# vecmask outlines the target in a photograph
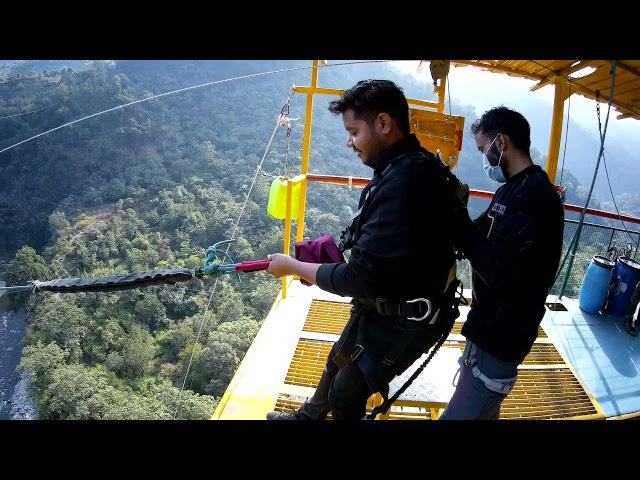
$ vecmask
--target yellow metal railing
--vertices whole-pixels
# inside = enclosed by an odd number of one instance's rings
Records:
[[[287,180],[286,203],[286,208],[284,229],[283,252],[285,255],[289,255],[290,251],[291,223],[292,219],[292,209],[291,202],[293,187],[293,183],[291,179]],[[286,298],[286,293],[288,276],[282,276],[282,298]],[[303,181],[303,186],[307,182]]]

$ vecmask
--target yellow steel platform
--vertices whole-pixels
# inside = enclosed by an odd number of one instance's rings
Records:
[[[314,286],[306,287],[295,281],[289,281],[286,299],[278,297],[214,413],[213,419],[264,419],[267,412],[275,409],[284,411],[296,409],[313,393],[320,379],[328,353],[345,325],[350,313],[350,299],[327,293]],[[541,327],[538,337],[531,351],[519,369],[518,382],[502,406],[501,419],[603,419],[604,415],[598,405],[580,383],[569,365]],[[425,370],[401,396],[384,419],[436,419],[446,405],[454,390],[453,381],[458,367],[457,360],[465,342],[460,330],[469,310],[468,306],[461,306],[461,314],[446,342]],[[392,394],[423,360],[419,359],[401,378],[396,378],[391,385]],[[381,400],[378,395],[370,397],[368,411]]]

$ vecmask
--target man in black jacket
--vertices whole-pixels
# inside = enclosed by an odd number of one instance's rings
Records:
[[[340,295],[353,297],[351,316],[340,338],[333,346],[315,394],[296,413],[269,412],[267,419],[323,420],[330,410],[335,419],[360,419],[364,416],[368,397],[376,391],[387,397],[389,380],[402,372],[435,343],[441,334],[442,315],[438,315],[444,292],[455,280],[452,215],[455,205],[455,190],[460,183],[435,156],[421,147],[416,137],[410,133],[407,101],[401,89],[392,82],[384,80],[366,80],[345,91],[339,100],[331,102],[329,109],[333,114],[341,114],[348,137],[347,144],[365,164],[374,170],[373,180],[362,192],[357,213],[343,236],[341,249],[352,249],[348,263],[323,264],[303,263],[283,254],[274,254],[268,272],[277,277],[295,274],[327,291]]]
[[[504,107],[497,107],[486,112],[471,127],[487,176],[503,185],[497,191],[487,210],[473,222],[464,207],[456,211],[456,245],[470,262],[473,270],[472,283],[473,304],[461,332],[467,340],[455,393],[440,419],[498,419],[502,402],[515,384],[518,366],[529,352],[537,336],[538,327],[544,315],[546,297],[553,283],[560,259],[564,225],[563,208],[558,194],[544,171],[532,162],[530,155],[530,128],[526,119],[519,113]]]

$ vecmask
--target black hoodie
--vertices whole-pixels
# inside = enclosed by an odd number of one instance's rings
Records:
[[[537,329],[544,315],[546,297],[553,283],[561,255],[564,223],[563,208],[558,194],[544,171],[538,165],[531,165],[508,179],[506,183],[497,190],[489,207],[482,215],[472,222],[464,209],[456,222],[456,245],[469,260],[473,269],[473,299],[472,306],[461,333],[491,355],[505,361],[521,362],[528,353],[537,336]]]
[[[453,181],[457,181],[435,156],[421,147],[416,137],[412,134],[383,151],[372,163],[376,187],[361,215],[360,231],[347,264],[325,264],[318,269],[316,277],[317,285],[324,290],[340,295],[361,299],[384,298],[395,302],[420,297],[436,298],[444,290],[450,269],[455,259],[453,245]],[[358,331],[358,341],[374,359],[381,359],[401,332],[393,317],[379,315],[373,306],[365,304]],[[419,335],[412,346],[414,352],[398,363],[401,371],[418,350],[430,347],[433,341]],[[364,190],[360,200],[360,208],[369,189]]]

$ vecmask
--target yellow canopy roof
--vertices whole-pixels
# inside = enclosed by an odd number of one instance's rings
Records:
[[[579,94],[591,99],[596,99],[596,91],[599,102],[608,102],[611,83],[611,60],[451,60],[451,64],[455,66],[473,66],[481,69],[530,79],[539,82],[531,88],[532,92],[548,84],[553,84],[558,79],[570,86],[570,92]],[[619,60],[617,66],[613,105],[619,113],[618,118],[634,118],[640,120],[640,60]],[[575,78],[571,76],[586,67],[591,67],[596,69],[587,75]]]

